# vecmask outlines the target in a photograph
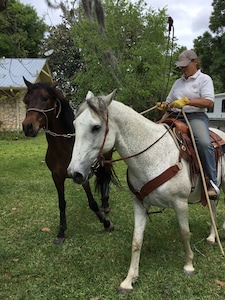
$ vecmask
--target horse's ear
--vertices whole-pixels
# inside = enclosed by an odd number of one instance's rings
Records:
[[[94,96],[93,92],[89,91],[88,92],[86,96],[86,100],[94,97]]]
[[[23,79],[28,89],[30,89],[31,88],[33,84],[27,80],[26,80],[24,76],[23,75]]]
[[[53,89],[54,94],[57,99],[61,101],[66,99],[62,91],[58,89]]]
[[[65,99],[65,97],[62,91],[58,89],[55,88],[58,86],[58,81],[54,81],[56,82],[52,82],[50,85],[50,87],[51,87],[54,94],[57,99],[60,100],[60,101]]]
[[[51,84],[51,88],[56,88],[54,87],[58,86],[58,81],[53,82]]]
[[[109,105],[113,99],[116,93],[117,89],[116,88],[113,92],[108,95],[104,97],[104,101],[106,105],[106,106],[110,106]]]

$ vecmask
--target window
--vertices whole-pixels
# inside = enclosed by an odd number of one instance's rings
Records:
[[[225,112],[225,99],[223,99],[222,102],[221,112]]]
[[[208,114],[209,113],[213,113],[214,111],[214,106],[212,107],[207,109]]]
[[[207,110],[208,113],[213,113],[214,111],[214,106],[212,107],[208,107]]]

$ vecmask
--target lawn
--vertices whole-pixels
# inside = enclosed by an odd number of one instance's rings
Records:
[[[179,230],[174,212],[168,209],[161,213],[151,215],[147,224],[141,256],[139,280],[135,283],[133,291],[126,295],[117,295],[117,288],[126,275],[130,264],[131,244],[133,229],[133,212],[131,196],[126,185],[125,166],[123,162],[115,163],[115,169],[121,183],[121,188],[111,185],[110,196],[111,211],[109,217],[115,226],[115,232],[107,233],[89,208],[85,194],[81,187],[70,180],[66,180],[67,218],[68,227],[64,244],[56,246],[53,242],[58,230],[59,218],[57,195],[50,173],[44,161],[47,144],[43,133],[35,138],[12,138],[0,140],[0,204],[0,300],[12,299],[19,300],[57,300],[70,299],[88,300],[92,298],[107,300],[127,299],[132,300],[170,300],[179,299],[183,300],[202,299],[225,299],[225,259],[221,255],[218,245],[210,246],[205,242],[209,229],[210,216],[207,207],[203,207],[199,204],[190,206],[190,225],[192,233],[191,245],[195,256],[194,260],[196,271],[194,276],[184,276],[182,270],[184,259],[184,254],[179,234]],[[222,197],[218,204],[218,229],[223,248],[225,249],[224,234],[221,229],[225,214],[225,208]],[[99,199],[99,195],[95,193],[95,199]],[[152,207],[152,212],[159,209]]]

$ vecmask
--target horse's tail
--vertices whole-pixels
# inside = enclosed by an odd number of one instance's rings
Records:
[[[96,175],[95,186],[95,190],[99,192],[102,186],[104,186],[104,184],[108,184],[111,182],[117,186],[120,186],[120,183],[112,164],[111,163],[107,163],[103,166],[100,165],[95,174]],[[114,149],[111,150],[105,154],[104,153],[105,160],[110,160],[112,159],[112,155],[114,151]]]

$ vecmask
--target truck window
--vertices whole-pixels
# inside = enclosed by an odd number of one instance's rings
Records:
[[[225,112],[225,99],[223,99],[222,102],[222,106],[221,111],[224,112]]]
[[[208,114],[209,113],[213,113],[214,111],[214,106],[212,107],[207,109]]]

